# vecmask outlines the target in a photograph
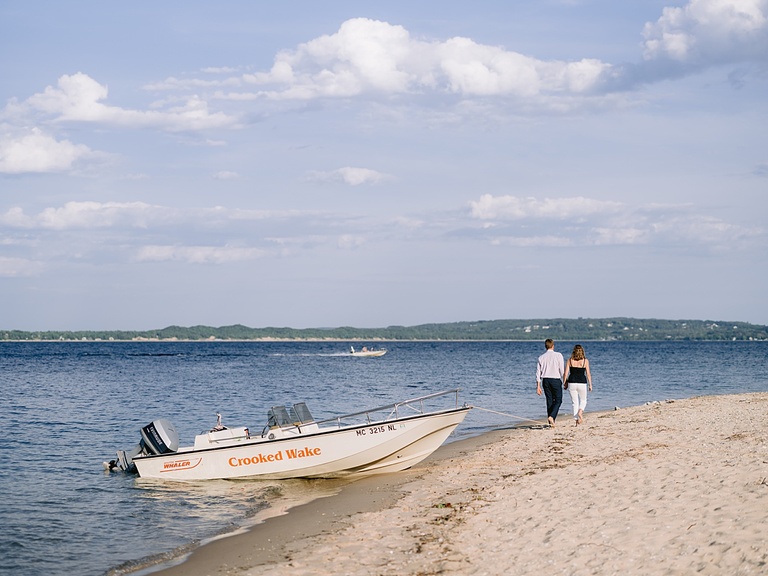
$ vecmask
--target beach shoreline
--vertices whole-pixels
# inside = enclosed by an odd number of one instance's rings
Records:
[[[328,530],[333,530],[354,515],[379,510],[393,505],[405,495],[404,488],[408,483],[421,477],[431,469],[432,464],[448,458],[455,458],[493,440],[497,434],[503,434],[518,426],[511,426],[456,440],[443,445],[426,459],[413,468],[398,472],[372,475],[354,479],[328,479],[339,487],[331,494],[326,493],[304,502],[281,505],[276,509],[271,507],[257,516],[257,522],[231,533],[218,536],[201,544],[182,558],[176,558],[160,566],[143,568],[139,573],[166,576],[181,576],[187,574],[222,574],[217,557],[230,555],[230,550],[238,549],[242,546],[250,547],[254,539],[260,542],[254,554],[243,557],[248,561],[261,565],[282,560],[281,552],[286,544],[316,536]],[[547,427],[545,421],[541,421],[539,427]]]
[[[338,494],[292,508],[288,514],[273,517],[238,534],[210,542],[194,550],[183,562],[151,573],[163,576],[272,576],[288,571],[295,576],[332,573],[353,575],[482,574],[613,574],[621,572],[655,574],[759,574],[768,569],[768,418],[768,393],[751,393],[657,402],[605,412],[587,413],[584,425],[577,427],[569,415],[561,412],[557,427],[529,426],[498,430],[446,444],[421,464],[404,472],[362,478],[342,487]]]

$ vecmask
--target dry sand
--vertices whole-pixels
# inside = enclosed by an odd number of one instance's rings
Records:
[[[408,472],[356,480],[337,495],[294,508],[289,514],[272,518],[243,534],[215,541],[196,550],[185,563],[159,572],[164,576],[184,576],[426,575],[430,574],[489,575],[727,574],[732,575],[768,574],[768,393],[702,397],[651,404],[585,416],[585,423],[578,427],[563,414],[556,428],[541,427],[496,431],[471,440],[446,445],[426,461]]]

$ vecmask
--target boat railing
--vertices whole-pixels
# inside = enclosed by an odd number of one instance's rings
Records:
[[[427,413],[459,408],[459,395],[460,389],[456,388],[426,395],[399,402],[368,409],[358,412],[337,416],[323,420],[315,421],[319,425],[333,423],[340,427],[356,423],[370,423],[394,420],[411,415],[422,415]],[[452,397],[452,403],[448,403]]]

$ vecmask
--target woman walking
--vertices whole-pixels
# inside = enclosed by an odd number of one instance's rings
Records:
[[[573,413],[577,426],[583,422],[583,413],[587,403],[587,391],[592,391],[592,382],[589,363],[585,356],[584,351],[582,346],[577,344],[574,348],[572,353],[566,364],[564,376],[565,388],[569,390],[573,406]]]

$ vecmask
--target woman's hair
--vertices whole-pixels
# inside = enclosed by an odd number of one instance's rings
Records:
[[[584,351],[582,346],[578,344],[574,346],[574,347],[571,358],[574,360],[580,360],[585,359]]]

